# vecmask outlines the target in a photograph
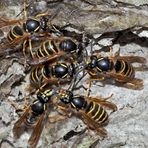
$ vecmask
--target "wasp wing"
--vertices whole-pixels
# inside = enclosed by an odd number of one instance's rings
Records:
[[[8,55],[8,54],[16,51],[18,49],[14,49],[16,46],[17,45],[21,43],[22,43],[23,40],[24,42],[25,38],[26,40],[29,35],[27,33],[26,35],[19,37],[13,40],[12,42],[7,40],[0,46],[0,56]]]
[[[0,17],[0,28],[6,27],[9,26],[14,25],[19,23],[20,24],[23,20],[24,19],[14,20],[9,20],[3,17]]]
[[[96,97],[98,96],[94,97],[88,96],[90,97],[86,97],[85,96],[86,100],[95,102],[96,103],[101,104],[101,105],[113,110],[114,111],[118,110],[117,109],[117,106],[113,103],[105,100],[111,98],[111,96],[107,98],[102,98],[101,100],[101,97]]]
[[[14,125],[13,129],[13,133],[16,138],[19,138],[20,136],[23,132],[25,128],[24,122],[27,122],[25,121],[31,109],[30,105],[25,111],[23,114]]]
[[[38,142],[44,127],[46,121],[47,115],[47,111],[45,111],[39,118],[37,124],[35,126],[30,138],[29,137],[28,143],[30,147],[36,147],[36,146]]]
[[[38,58],[37,56],[34,60],[30,60],[29,64],[31,65],[35,65],[44,64],[46,62],[52,62],[50,63],[54,62],[57,58],[59,58],[65,54],[65,52],[61,52],[63,51],[59,52],[56,54],[51,55],[47,56],[41,57]]]
[[[119,56],[118,55],[117,60],[119,59],[120,60],[128,61],[126,62],[133,63],[139,63],[144,64],[148,61],[143,57],[139,56]]]
[[[98,134],[102,137],[107,137],[107,132],[105,128],[101,127],[102,126],[98,123],[94,121],[96,120],[94,120],[88,115],[83,111],[78,112],[80,113],[84,121],[87,125],[89,128],[96,130]]]

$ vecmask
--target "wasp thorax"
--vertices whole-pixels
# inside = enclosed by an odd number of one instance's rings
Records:
[[[24,30],[27,30],[25,31],[32,33],[30,32],[35,32],[39,31],[40,26],[40,22],[34,19],[28,19],[24,25]]]
[[[87,103],[84,98],[85,97],[80,96],[77,96],[73,97],[73,98],[71,102],[72,107],[77,109],[81,109],[86,107]]]
[[[58,78],[62,78],[64,76],[68,73],[68,70],[67,65],[63,64],[65,63],[62,64],[63,63],[56,65],[55,66],[52,70],[53,75],[54,75]]]
[[[46,108],[45,104],[37,100],[36,99],[33,103],[33,105],[31,107],[34,114],[38,115],[42,114],[45,110],[45,106]]]
[[[60,43],[59,48],[63,50],[63,51],[72,52],[76,51],[77,49],[77,45],[70,39],[66,39],[68,40],[64,40]]]
[[[73,97],[73,93],[69,91],[67,91],[65,92],[60,94],[60,99],[63,103],[68,104],[72,101]]]
[[[113,63],[107,58],[99,58],[97,62],[97,67],[103,71],[108,71],[112,69],[113,67]]]

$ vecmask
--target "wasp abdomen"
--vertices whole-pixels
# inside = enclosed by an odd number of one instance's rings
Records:
[[[72,76],[75,74],[75,70],[76,68],[73,63],[69,64],[64,63],[60,63],[52,67],[52,75],[53,75],[58,78],[74,77]]]
[[[40,84],[43,82],[43,78],[44,80],[48,80],[49,79],[51,75],[51,71],[49,67],[47,66],[49,65],[41,65],[43,66],[38,66],[33,69],[31,73],[31,77],[30,78],[32,83],[35,84],[33,83]]]
[[[19,26],[14,26],[9,32],[7,36],[7,37],[9,41],[13,41],[15,39],[24,35],[24,33],[21,27]]]
[[[71,102],[71,106],[74,108],[79,109],[77,110],[82,109],[82,110],[87,106],[87,102],[85,100],[83,96],[74,96]]]
[[[58,53],[58,50],[54,42],[54,41],[49,40],[44,42],[43,42],[37,51],[36,55],[37,55],[38,58],[49,56],[55,54],[53,53]]]
[[[40,22],[34,19],[29,19],[26,21],[27,22],[23,24],[24,29],[25,31],[30,33],[33,32],[38,32],[40,28]]]
[[[36,115],[37,115],[37,116],[42,114],[46,109],[46,104],[41,102],[37,100],[35,100],[32,105],[31,108],[32,112]]]
[[[66,64],[62,63],[60,64],[56,65],[52,68],[52,72],[54,76],[55,75],[57,78],[62,78],[66,77],[66,76],[68,73],[68,68]]]
[[[91,116],[92,119],[99,123],[103,123],[101,124],[106,123],[104,122],[108,120],[108,114],[107,113],[101,105],[94,102],[90,102],[87,106],[85,110],[86,114]]]
[[[120,75],[129,76],[127,77],[133,78],[134,76],[134,69],[132,65],[125,61],[121,60],[117,60],[114,67],[115,67],[116,72],[122,74]]]
[[[75,52],[77,49],[77,45],[70,39],[66,39],[60,42],[62,43],[59,44],[59,48],[64,51],[69,52]]]
[[[113,63],[107,58],[102,58],[104,57],[100,58],[97,60],[97,68],[100,72],[105,71],[109,71],[113,69]]]
[[[33,114],[29,114],[31,115],[26,118],[26,122],[25,122],[28,127],[34,126],[36,123],[38,116],[37,116]]]

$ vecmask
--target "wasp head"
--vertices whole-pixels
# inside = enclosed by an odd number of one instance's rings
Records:
[[[48,90],[47,90],[43,92],[39,92],[37,95],[37,97],[39,100],[40,101],[44,103],[48,102],[48,100],[49,102],[51,98],[54,94],[54,91],[50,89]]]
[[[67,90],[65,91],[60,92],[60,99],[63,103],[67,104],[71,103],[71,102],[73,98],[73,93],[70,91]]]

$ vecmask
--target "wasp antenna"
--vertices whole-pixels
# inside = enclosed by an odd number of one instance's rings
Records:
[[[93,41],[91,41],[90,44],[91,48],[90,49],[90,53],[92,56],[93,52]]]
[[[84,78],[85,74],[83,74],[83,75],[76,83],[76,80],[78,76],[79,73],[85,69],[85,66],[83,67],[77,71],[77,72],[72,80],[72,81],[68,89],[68,90],[73,91],[81,80]]]
[[[24,11],[24,7],[16,16],[16,18],[20,16]],[[27,5],[29,6],[26,5],[26,11],[27,13],[27,9],[30,7],[31,4]]]
[[[26,0],[24,0],[24,16],[26,21],[27,19],[27,11],[26,9],[27,5],[26,7],[27,3]]]

